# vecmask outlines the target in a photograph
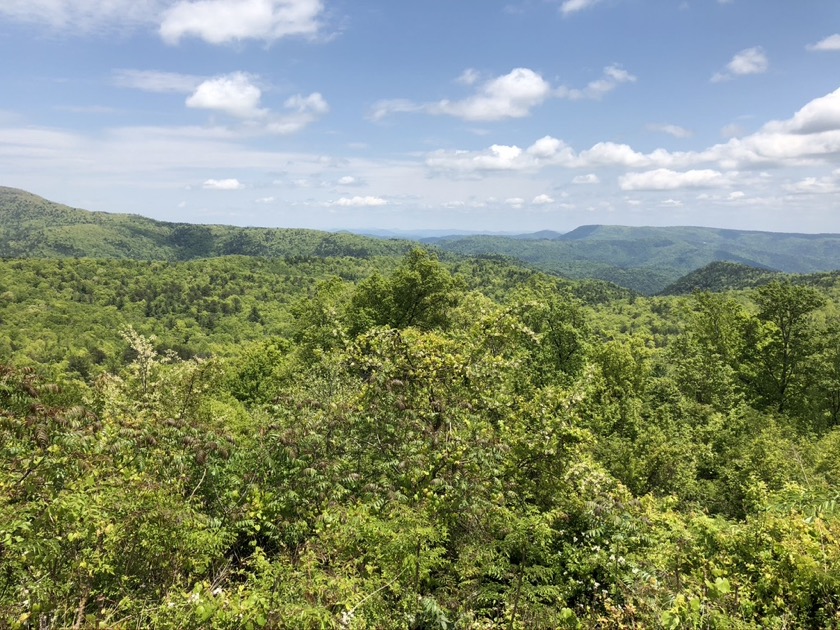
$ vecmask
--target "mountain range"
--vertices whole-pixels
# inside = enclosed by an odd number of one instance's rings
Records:
[[[162,222],[136,215],[93,212],[69,207],[14,188],[0,187],[0,257],[82,257],[150,260],[187,260],[226,255],[281,257],[372,256],[403,254],[419,243],[444,255],[504,257],[550,273],[576,279],[595,278],[650,295],[664,291],[681,292],[694,285],[689,281],[674,285],[683,277],[712,263],[723,261],[759,270],[801,274],[840,270],[840,234],[799,234],[692,227],[635,227],[596,225],[582,226],[567,233],[547,231],[516,235],[463,234],[429,235],[370,230],[369,235],[299,229],[245,227]],[[752,278],[757,272],[734,271],[735,267],[718,267],[706,274],[717,275],[713,284],[721,284],[720,273]],[[392,238],[397,234],[417,239]]]

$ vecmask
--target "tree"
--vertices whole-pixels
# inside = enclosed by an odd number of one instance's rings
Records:
[[[814,327],[810,317],[811,313],[824,304],[825,299],[820,292],[811,287],[794,285],[788,282],[776,281],[758,289],[754,299],[759,308],[757,320],[751,329],[751,337],[745,347],[747,356],[746,367],[746,377],[759,401],[782,414],[798,403],[805,384],[801,368],[806,358],[814,352],[816,336]]]
[[[456,280],[443,265],[424,250],[414,248],[402,261],[398,268],[387,278],[375,274],[359,285],[351,301],[352,333],[356,334],[375,326],[389,326],[397,329],[412,327],[428,330],[447,326],[450,309],[457,303]]]
[[[689,316],[685,331],[669,348],[669,362],[673,368],[675,379],[683,393],[699,403],[711,406],[720,411],[726,411],[732,408],[738,397],[737,369],[744,345],[744,328],[747,321],[747,315],[736,301],[726,296],[704,292],[693,295],[692,303],[694,310]]]

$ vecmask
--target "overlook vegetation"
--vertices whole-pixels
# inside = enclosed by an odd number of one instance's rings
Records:
[[[352,252],[316,255],[304,238],[289,255],[211,257],[191,261],[45,257],[9,258],[0,262],[0,624],[13,628],[439,628],[840,628],[840,276],[835,273],[791,277],[722,266],[706,270],[709,290],[686,295],[644,297],[601,281],[569,281],[497,258],[442,258],[421,249]]]

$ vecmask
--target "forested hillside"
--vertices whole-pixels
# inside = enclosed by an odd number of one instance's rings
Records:
[[[663,227],[582,226],[566,234],[549,231],[514,236],[460,235],[422,238],[423,242],[451,260],[474,256],[506,259],[512,264],[525,264],[550,274],[581,280],[601,280],[646,295],[684,290],[670,287],[687,274],[713,263],[722,261],[772,271],[802,274],[840,270],[840,234],[790,234],[691,227]],[[233,255],[279,258],[314,257],[322,258],[343,257],[364,258],[403,255],[418,244],[407,240],[377,238],[342,232],[335,233],[313,230],[199,225],[161,222],[135,215],[90,212],[61,205],[20,190],[0,187],[0,258],[39,257],[61,258],[78,257],[139,260],[182,261]],[[729,274],[723,274],[714,282],[723,287]]]
[[[583,226],[566,234],[543,232],[531,235],[450,237],[423,239],[448,251],[468,255],[495,253],[530,263],[541,269],[574,278],[600,278],[648,295],[658,293],[688,273],[718,260],[791,273],[825,272],[840,269],[840,234],[791,234],[692,227],[651,227]]]
[[[136,215],[114,214],[81,210],[51,202],[21,190],[0,187],[0,257],[82,257],[145,260],[184,260],[231,255],[275,257],[315,256],[320,257],[349,256],[358,257],[405,254],[413,245],[406,241],[376,239],[352,234],[299,229],[241,228],[219,225],[199,225],[161,222]]]
[[[221,258],[187,262],[46,259],[6,260],[0,266],[0,615],[9,628],[212,628],[840,628],[840,281],[830,273],[799,284],[782,277],[750,290],[645,299],[598,282],[572,283],[492,259],[442,261],[415,249],[400,257]]]

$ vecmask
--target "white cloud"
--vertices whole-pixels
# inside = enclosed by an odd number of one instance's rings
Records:
[[[385,99],[377,102],[373,107],[370,116],[372,120],[377,121],[381,120],[392,114],[403,113],[416,113],[426,111],[431,106],[413,102],[407,99]]]
[[[559,139],[549,136],[545,136],[538,140],[527,149],[527,153],[538,158],[550,158],[558,154],[564,147],[564,143]]]
[[[313,123],[329,111],[329,105],[320,93],[313,93],[307,96],[296,95],[287,99],[283,106],[292,113],[281,116],[276,116],[265,126],[268,132],[282,135],[294,133]]]
[[[275,197],[271,196],[267,196],[269,197],[263,197],[255,199],[255,203],[263,204],[267,204],[272,203],[275,201]]]
[[[597,100],[612,91],[619,85],[625,83],[632,83],[636,81],[636,77],[617,65],[612,65],[604,68],[602,76],[598,79],[591,81],[586,87],[581,89],[562,86],[555,90],[556,97],[572,100],[590,99]]]
[[[195,90],[206,79],[198,76],[185,74],[147,70],[122,69],[114,71],[113,80],[114,84],[120,87],[128,88],[157,93],[189,93]]]
[[[840,130],[840,88],[829,94],[811,101],[794,114],[792,118],[786,121],[776,122],[771,122],[764,126],[763,131],[773,133],[812,134]]]
[[[840,192],[840,178],[828,176],[826,177],[807,177],[793,184],[788,185],[785,187],[788,192],[799,194],[830,194]]]
[[[380,197],[370,196],[355,196],[349,198],[343,197],[334,202],[332,205],[343,207],[379,207],[387,205],[388,202],[384,199]]]
[[[0,4],[0,14],[17,21],[45,24],[52,29],[86,33],[97,30],[140,25],[151,23],[166,5],[167,0],[4,0]]]
[[[240,183],[237,179],[224,179],[220,180],[212,179],[208,179],[203,183],[202,188],[209,190],[227,191],[244,189],[244,185]]]
[[[561,6],[561,11],[565,16],[580,11],[598,4],[602,0],[564,0]]]
[[[357,179],[352,176],[344,176],[338,179],[338,184],[348,186],[357,185]]]
[[[509,205],[514,208],[522,208],[525,202],[524,198],[517,197],[514,197],[505,199],[505,204]]]
[[[697,188],[718,187],[727,185],[728,179],[723,173],[710,169],[702,169],[679,172],[663,168],[645,172],[625,174],[619,178],[619,187],[625,191],[648,190],[674,190],[684,188]]]
[[[561,140],[547,136],[538,140],[524,151],[519,146],[494,145],[483,151],[474,152],[466,151],[435,151],[426,158],[426,165],[433,170],[458,173],[472,173],[486,171],[514,171],[534,169],[550,164],[569,163],[572,158],[571,152]]]
[[[197,0],[193,1],[181,0],[164,12],[159,32],[166,43],[175,44],[185,37],[196,37],[213,44],[219,44],[250,39],[270,41],[293,35],[315,35],[320,27],[319,18],[323,10],[323,0]]]
[[[323,96],[319,93],[313,93],[305,97],[299,94],[292,96],[285,101],[284,106],[288,109],[296,111],[298,113],[309,113],[319,115],[323,115],[329,111],[329,107]]]
[[[471,86],[477,83],[480,78],[480,73],[476,70],[472,68],[466,68],[462,73],[455,81],[464,85]]]
[[[252,81],[252,77],[245,73],[237,72],[231,74],[207,80],[201,83],[186,100],[186,106],[194,108],[220,111],[235,117],[245,119],[263,117],[268,111],[260,108],[261,90]]]
[[[761,47],[755,47],[743,50],[736,54],[727,65],[725,71],[719,72],[713,75],[711,82],[720,82],[729,80],[735,77],[763,73],[767,71],[769,67],[769,62],[765,53]]]
[[[670,199],[663,200],[659,205],[663,207],[678,208],[683,207],[683,202],[679,200],[668,198]]]
[[[601,78],[592,81],[585,87],[580,89],[563,86],[555,89],[538,73],[528,68],[516,68],[507,74],[489,80],[482,84],[473,95],[461,100],[444,99],[436,102],[420,103],[405,99],[392,99],[380,101],[374,105],[371,115],[372,120],[380,120],[394,113],[425,113],[435,115],[447,115],[470,121],[486,122],[514,118],[523,118],[529,116],[532,110],[550,98],[562,98],[571,100],[598,99],[615,89],[619,84],[637,81],[636,77],[617,65],[605,67]],[[461,77],[461,82],[474,82],[479,76],[468,69]]]
[[[677,125],[661,123],[653,123],[646,126],[649,131],[663,133],[673,136],[673,137],[682,139],[691,137],[694,134],[689,130]]]
[[[609,142],[601,142],[596,144],[591,148],[580,153],[574,165],[581,167],[604,166],[620,166],[633,168],[649,166],[654,160],[650,157],[637,152],[628,145]]]
[[[621,167],[631,169],[689,169],[696,166],[710,165],[729,172],[759,166],[810,166],[840,158],[840,89],[834,92],[810,101],[789,119],[769,122],[752,134],[737,137],[700,151],[673,152],[660,148],[648,153],[638,152],[629,145],[610,142],[600,142],[587,149],[577,152],[558,138],[546,136],[524,150],[518,146],[495,144],[481,151],[441,150],[428,154],[425,164],[434,171],[460,176],[475,175],[490,171],[515,171],[536,170],[550,166],[587,169],[606,167]],[[691,179],[709,171],[702,170],[688,171],[692,174],[680,185],[686,185]],[[628,181],[632,185],[642,180],[631,177]],[[664,170],[659,176],[671,181]]]
[[[596,184],[600,183],[600,180],[596,174],[591,173],[584,175],[580,175],[573,178],[572,183],[577,184]]]
[[[818,51],[827,52],[840,51],[840,34],[833,34],[814,44],[807,46],[807,49],[813,51]]]
[[[430,113],[449,115],[472,121],[491,121],[509,118],[521,118],[529,115],[531,109],[541,104],[550,94],[550,85],[537,73],[527,68],[516,68],[509,73],[486,82],[476,95],[460,101],[443,100],[427,108]]]
[[[545,205],[554,203],[556,200],[549,195],[545,194],[542,194],[535,196],[531,203],[534,205]]]

